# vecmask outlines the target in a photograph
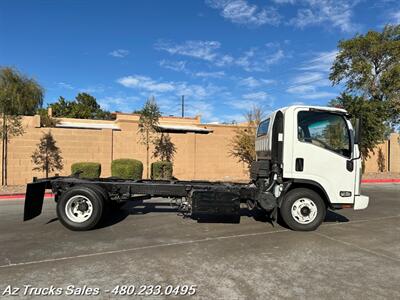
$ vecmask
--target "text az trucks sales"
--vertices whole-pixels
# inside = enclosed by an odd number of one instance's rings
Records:
[[[69,285],[65,288],[60,287],[56,287],[52,285],[48,287],[35,287],[31,285],[23,285],[21,289],[21,287],[14,287],[9,285],[1,292],[1,296],[59,296],[63,295],[70,296],[96,296],[100,294],[100,288],[90,288],[85,285],[82,287],[78,287],[73,285]]]

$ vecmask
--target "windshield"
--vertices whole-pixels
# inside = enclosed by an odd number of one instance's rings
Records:
[[[343,116],[337,114],[326,112],[304,111],[298,112],[298,138],[300,141],[309,143],[335,152],[339,154],[347,157],[351,156],[350,138],[348,126]]]

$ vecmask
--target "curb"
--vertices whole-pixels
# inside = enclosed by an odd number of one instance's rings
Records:
[[[400,183],[400,179],[396,178],[397,179],[364,179],[360,182],[363,183]]]
[[[0,195],[0,200],[4,200],[21,199],[25,199],[25,194],[2,194],[4,195]],[[50,193],[45,193],[44,198],[53,198],[54,196],[54,194]]]

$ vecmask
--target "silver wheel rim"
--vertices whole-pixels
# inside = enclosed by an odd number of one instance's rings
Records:
[[[93,205],[91,201],[85,196],[81,195],[78,195],[71,197],[67,202],[65,206],[65,212],[67,217],[73,222],[77,223],[81,223],[86,221],[92,216],[93,210]]]
[[[310,199],[308,198],[300,198],[294,202],[291,208],[291,212],[292,216],[296,221],[297,222],[301,224],[308,224],[314,221],[317,215],[318,211],[316,204]]]

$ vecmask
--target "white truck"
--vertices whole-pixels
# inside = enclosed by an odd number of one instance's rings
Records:
[[[279,214],[288,227],[294,230],[307,231],[316,229],[324,220],[327,209],[355,208],[355,210],[364,209],[368,206],[369,198],[360,194],[361,164],[359,145],[360,139],[360,128],[358,120],[354,129],[350,121],[351,117],[344,109],[298,105],[280,109],[274,112],[260,123],[257,129],[255,146],[257,158],[251,167],[251,180],[248,184],[227,182],[142,180],[130,180],[113,178],[83,179],[78,174],[35,180],[27,185],[24,213],[24,221],[29,220],[41,214],[45,189],[52,189],[57,203],[57,215],[62,224],[72,230],[88,230],[94,228],[111,209],[128,200],[136,201],[138,195],[152,197],[170,197],[178,199],[178,209],[196,219],[226,215],[240,218],[240,205],[247,205],[249,209],[259,209],[273,220],[277,220]]]

